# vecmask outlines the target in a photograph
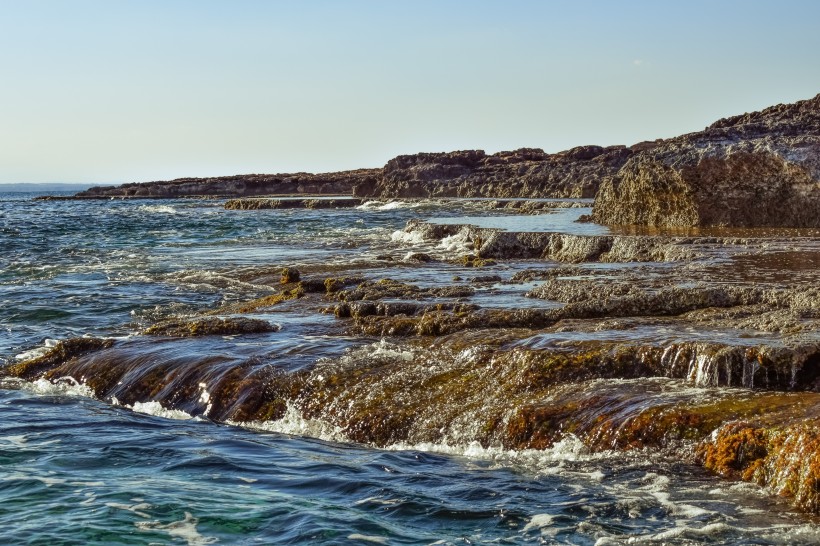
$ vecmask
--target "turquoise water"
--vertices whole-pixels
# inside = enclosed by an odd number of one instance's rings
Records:
[[[676,459],[675,454],[637,452],[590,454],[572,436],[549,451],[506,452],[469,445],[394,446],[386,450],[345,442],[320,422],[308,422],[291,415],[260,430],[220,423],[163,408],[149,400],[125,406],[114,400],[96,400],[77,380],[66,378],[56,384],[0,379],[0,544],[620,544],[624,543],[813,544],[820,541],[820,527],[753,485],[724,482]],[[128,338],[157,319],[268,294],[265,276],[287,264],[304,268],[379,266],[378,255],[390,254],[398,260],[417,246],[394,235],[410,218],[481,216],[473,203],[435,202],[370,206],[348,210],[225,211],[218,200],[35,202],[26,194],[0,194],[0,363],[14,363],[19,355],[69,337],[88,335]],[[334,317],[303,316],[294,308],[270,316],[283,326],[277,335],[214,340],[180,352],[217,355],[229,363],[265,351],[267,365],[289,370],[310,366],[318,360],[338,357],[354,346],[378,346],[379,340],[330,336]],[[425,285],[466,271],[445,263],[421,269],[397,264],[383,274]],[[496,304],[515,295],[503,291],[486,298]],[[133,344],[151,356],[150,339]],[[529,264],[508,264],[505,276]]]

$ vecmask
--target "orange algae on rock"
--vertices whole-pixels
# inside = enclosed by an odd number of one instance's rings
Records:
[[[795,506],[807,512],[820,513],[820,425],[813,419],[779,427],[754,426],[747,423],[729,423],[718,430],[713,437],[702,444],[699,449],[699,454],[705,467],[728,477],[736,477],[762,485],[780,495],[793,498]]]

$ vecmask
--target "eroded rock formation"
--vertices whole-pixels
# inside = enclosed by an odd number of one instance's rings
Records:
[[[593,214],[595,221],[610,225],[632,224],[665,227],[702,226],[759,226],[820,227],[820,94],[812,99],[720,120],[703,131],[670,139],[632,156],[616,175],[603,183],[596,198]]]
[[[444,153],[425,153],[399,156],[387,162],[382,179],[373,187],[357,187],[356,195],[376,197],[568,197],[581,198],[594,196],[602,179],[615,174],[634,152],[625,146],[583,146],[554,154],[547,154],[543,150],[527,148],[489,155],[480,150],[474,150]]]

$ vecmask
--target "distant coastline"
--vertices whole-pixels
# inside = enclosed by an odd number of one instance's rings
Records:
[[[190,197],[234,198],[293,195],[328,195],[383,199],[408,198],[595,198],[591,218],[598,224],[611,226],[636,225],[667,228],[708,227],[820,227],[820,94],[810,99],[720,119],[703,130],[670,138],[642,142],[629,146],[581,146],[553,154],[537,148],[525,148],[488,155],[482,149],[401,155],[389,160],[383,167],[329,173],[251,174],[125,184],[114,187],[94,187],[70,197],[60,196],[45,199],[175,198]]]

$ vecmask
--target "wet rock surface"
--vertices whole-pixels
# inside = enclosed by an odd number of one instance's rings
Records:
[[[228,210],[248,210],[271,209],[296,209],[300,208],[311,209],[320,209],[351,208],[362,204],[362,199],[348,198],[342,198],[310,199],[298,199],[294,198],[286,199],[253,198],[231,199],[225,202],[224,208]]]
[[[345,439],[381,447],[429,443],[543,450],[571,435],[592,451],[637,449],[669,453],[726,477],[753,481],[791,498],[801,509],[820,513],[820,466],[816,459],[820,408],[820,235],[799,230],[686,232],[615,231],[593,235],[564,232],[527,232],[413,220],[373,251],[372,259],[282,263],[219,272],[259,291],[238,301],[223,301],[188,317],[160,320],[129,340],[68,339],[43,354],[7,366],[4,373],[28,379],[56,381],[69,377],[85,383],[99,398],[126,404],[149,401],[221,422],[258,423],[294,417],[329,426]],[[521,213],[542,212],[551,207],[512,201],[482,205],[484,211],[513,209]],[[450,175],[466,167],[455,162]]]
[[[174,337],[189,337],[219,335],[225,336],[275,332],[279,330],[278,326],[263,320],[240,317],[229,317],[225,318],[211,317],[188,319],[172,319],[158,323],[145,330],[146,335]]]

